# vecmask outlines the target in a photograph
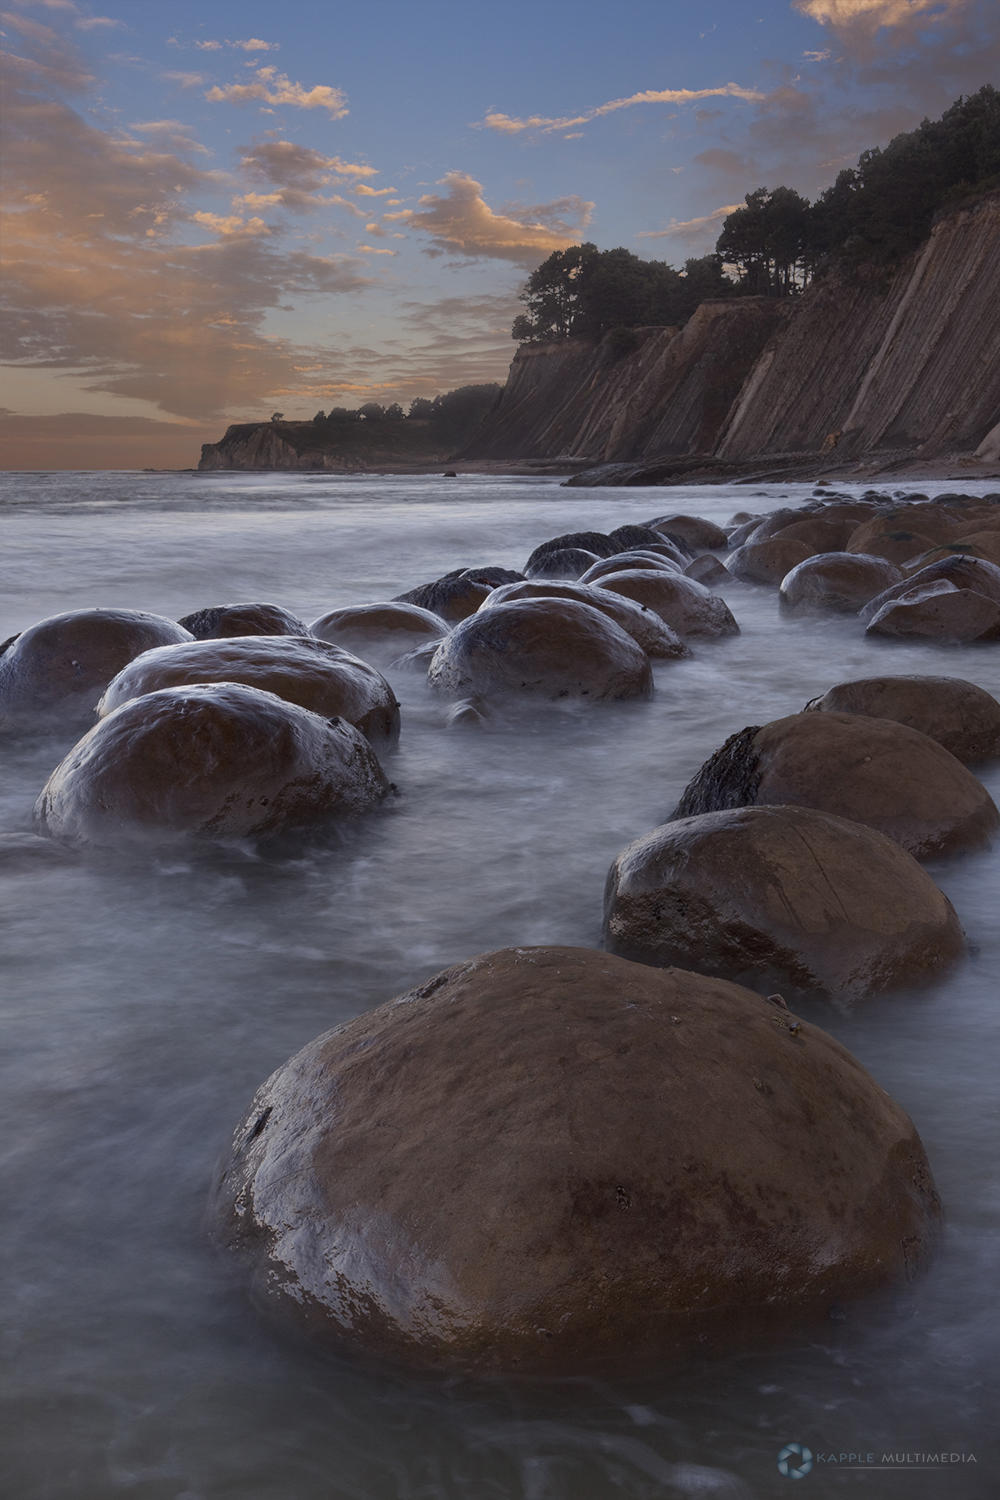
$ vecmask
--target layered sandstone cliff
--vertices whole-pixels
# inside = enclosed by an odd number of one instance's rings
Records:
[[[448,442],[425,421],[327,423],[270,421],[231,425],[219,443],[203,445],[199,470],[284,470],[362,472],[383,465],[444,461],[454,446]]]

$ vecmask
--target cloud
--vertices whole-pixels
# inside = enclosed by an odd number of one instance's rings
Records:
[[[579,115],[556,118],[535,115],[524,119],[511,117],[496,111],[489,111],[481,122],[477,122],[474,128],[489,128],[504,134],[515,134],[530,130],[548,133],[588,123],[609,113],[647,103],[688,103],[699,99],[722,96],[736,97],[748,101],[760,100],[765,96],[756,91],[745,89],[733,82],[719,87],[700,90],[647,90],[591,108]]]
[[[200,86],[206,81],[204,75],[196,72],[175,70],[171,70],[162,72],[161,77],[177,83],[184,88],[190,88]]]
[[[364,165],[344,162],[339,156],[327,157],[309,147],[282,140],[267,140],[238,147],[244,174],[254,181],[278,190],[267,195],[267,201],[280,204],[291,212],[310,212],[318,206],[335,203],[359,217],[366,216],[356,204],[337,195],[323,196],[320,189],[333,183],[342,183],[345,179],[377,175],[377,169]],[[242,201],[250,203],[250,195],[245,195]]]
[[[83,30],[88,30],[101,27],[116,28],[124,26],[124,22],[119,19],[98,16],[94,17],[81,17],[74,22],[77,28]]]
[[[267,42],[256,38],[228,42],[229,46],[249,52],[280,50],[280,44]]]
[[[708,242],[714,243],[721,231],[723,221],[728,215],[745,206],[743,202],[736,204],[724,205],[703,216],[684,221],[672,220],[669,226],[663,230],[638,232],[637,239],[655,239],[674,237],[689,245]]]
[[[357,248],[359,251],[371,254],[395,256],[399,253],[389,248],[378,248],[365,244],[359,244]]]
[[[550,205],[536,205],[530,208],[508,206],[506,213],[494,213],[482,198],[482,185],[466,174],[455,170],[441,180],[448,188],[447,196],[428,194],[420,197],[421,210],[406,209],[383,216],[386,221],[401,223],[430,237],[431,247],[427,253],[458,255],[468,259],[492,258],[510,261],[526,267],[534,267],[551,252],[579,242],[594,205],[576,197],[563,198]],[[574,222],[563,219],[562,214],[570,216]]]
[[[356,292],[374,282],[365,262],[357,256],[311,254],[302,248],[287,249],[261,219],[191,210],[189,197],[217,191],[227,180],[154,142],[146,146],[93,126],[58,95],[62,79],[77,87],[85,75],[69,49],[36,33],[29,40],[38,57],[6,59],[5,177],[9,206],[3,231],[6,359],[11,364],[74,374],[92,390],[153,402],[165,411],[196,418],[260,402],[278,391],[309,387],[297,372],[298,350],[288,341],[261,332],[267,314],[311,293],[329,297]],[[193,224],[211,232],[211,243],[198,245],[184,242]]]
[[[129,125],[130,130],[154,136],[158,150],[181,152],[192,152],[209,155],[208,149],[190,137],[193,127],[171,119],[157,121],[143,122],[134,122]]]
[[[234,84],[223,87],[215,86],[204,95],[207,101],[214,102],[247,103],[253,100],[261,100],[270,105],[290,105],[305,109],[321,108],[326,110],[333,120],[347,116],[346,95],[338,88],[318,84],[309,89],[281,74],[272,66],[256,69],[257,82],[250,84]]]
[[[757,172],[757,165],[742,153],[719,148],[710,148],[695,155],[694,159],[698,164],[742,180]]]
[[[214,40],[195,40],[194,45],[198,50],[212,51],[221,50],[222,44]]]
[[[396,193],[398,190],[392,187],[376,190],[364,184],[359,184],[352,189],[355,194],[371,197],[378,197]]]

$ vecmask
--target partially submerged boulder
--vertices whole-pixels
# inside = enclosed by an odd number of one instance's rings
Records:
[[[690,656],[690,648],[652,611],[623,596],[580,583],[528,582],[508,585],[495,590],[481,606],[480,612],[499,605],[532,598],[559,598],[572,600],[596,608],[624,630],[650,657],[658,659],[676,659]]]
[[[729,548],[728,534],[715,523],[703,518],[680,513],[674,513],[656,518],[644,524],[650,529],[682,540],[689,548],[712,550]]]
[[[528,579],[555,579],[576,580],[593,564],[600,560],[598,554],[582,548],[574,547],[567,547],[543,554],[537,561],[526,566],[525,572]]]
[[[961,555],[948,557],[920,569],[869,600],[859,611],[860,619],[870,621],[884,605],[918,587],[942,580],[950,582],[959,590],[969,589],[1000,604],[1000,568],[985,560]]]
[[[449,624],[453,625],[473,614],[491,590],[492,585],[474,581],[459,574],[445,577],[394,597],[393,602],[413,604],[442,618]]]
[[[846,543],[856,529],[856,523],[852,520],[832,520],[819,516],[811,516],[783,527],[772,534],[770,540],[791,540],[803,542],[814,554],[846,550]]]
[[[854,714],[901,723],[934,739],[965,765],[1000,755],[1000,703],[982,688],[963,679],[941,676],[881,676],[840,683],[807,704],[804,711]]]
[[[485,698],[531,695],[553,698],[623,699],[652,696],[653,684],[649,657],[633,638],[603,612],[574,600],[545,596],[492,606],[460,624],[438,647],[428,671],[429,684],[456,697],[480,696]]]
[[[209,1218],[211,1237],[244,1270],[259,1306],[335,1349],[407,1367],[477,1375],[590,1374],[761,1344],[828,1319],[832,1306],[910,1282],[930,1260],[941,1212],[921,1143],[907,1116],[833,1037],[741,986],[676,970],[663,971],[584,948],[503,949],[468,960],[311,1042],[260,1087],[216,1173]]]
[[[310,636],[252,636],[200,641],[147,651],[130,664],[111,683],[96,710],[102,719],[129,700],[165,688],[215,682],[240,683],[273,694],[325,718],[339,716],[358,729],[379,750],[396,745],[400,730],[399,704],[389,683],[373,666],[340,647]]]
[[[888,990],[937,978],[964,953],[964,939],[954,908],[915,859],[895,842],[856,822],[797,806],[754,806],[693,816],[661,826],[629,845],[610,867],[605,898],[605,945],[610,951],[638,962],[693,970],[789,997],[818,993],[842,1004],[865,1000]]]
[[[581,549],[591,552],[598,558],[611,556],[620,549],[619,543],[607,534],[590,531],[563,534],[538,545],[530,555],[524,567],[524,573],[530,577],[534,570],[544,557],[551,553],[565,551],[571,549]]]
[[[385,664],[429,641],[438,641],[447,634],[449,626],[441,617],[416,605],[387,601],[372,604],[351,606],[327,612],[312,623],[309,628],[311,635],[355,654],[363,659]]]
[[[1000,639],[1000,605],[971,589],[957,589],[951,581],[943,579],[915,586],[882,606],[871,619],[865,632],[867,636],[956,642],[993,641]]]
[[[711,553],[706,552],[691,561],[684,570],[684,575],[708,588],[712,589],[732,580],[732,575],[723,563]]]
[[[684,791],[671,821],[703,813],[750,806],[790,805],[813,808],[863,824],[897,841],[916,858],[923,859],[989,846],[1000,827],[1000,814],[984,786],[953,755],[929,737],[900,723],[834,712],[797,714],[760,727],[751,725],[731,737],[702,767]]]
[[[250,636],[307,635],[309,629],[299,618],[281,606],[271,603],[237,603],[227,605],[206,607],[187,615],[178,622],[198,640]]]
[[[579,581],[584,584],[590,584],[601,578],[617,572],[633,569],[679,574],[682,570],[670,559],[650,553],[635,551],[616,554],[610,558],[599,560],[584,573]]]
[[[595,586],[631,599],[658,614],[663,621],[683,639],[721,637],[739,634],[739,626],[724,600],[694,580],[672,572],[628,569],[599,578]]]
[[[10,640],[0,656],[0,729],[23,732],[75,729],[91,725],[97,702],[112,679],[134,658],[150,648],[193,640],[188,629],[159,615],[128,609],[96,608],[76,610],[44,619]]]
[[[855,613],[873,597],[902,580],[901,570],[887,559],[861,554],[841,552],[821,554],[808,558],[794,566],[780,583],[780,596],[782,604],[792,609],[813,609]]]
[[[233,841],[262,838],[325,825],[373,806],[385,796],[389,786],[371,746],[361,733],[343,720],[323,718],[272,694],[242,685],[219,683],[165,689],[130,700],[91,729],[52,774],[35,804],[36,825],[51,837],[76,847],[150,848],[190,839]]]
[[[776,586],[780,585],[783,578],[798,564],[815,553],[804,541],[779,536],[756,542],[748,542],[735,550],[727,560],[728,571],[740,581]]]

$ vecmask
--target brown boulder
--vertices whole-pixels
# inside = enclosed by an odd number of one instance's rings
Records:
[[[683,571],[685,576],[690,578],[708,588],[712,589],[732,580],[732,576],[725,564],[711,553],[704,553],[688,564]]]
[[[653,683],[649,657],[621,627],[595,608],[575,601],[548,596],[492,606],[463,622],[439,645],[427,673],[430,685],[457,697],[533,694],[550,698],[589,697],[594,700],[652,697]]]
[[[599,560],[584,573],[578,581],[584,584],[590,584],[603,577],[630,569],[664,572],[678,574],[683,570],[671,559],[653,554],[633,551],[628,553],[617,554],[611,558]]]
[[[923,1148],[909,1118],[831,1036],[743,987],[677,970],[659,970],[584,948],[511,948],[477,956],[311,1042],[264,1083],[238,1126],[213,1186],[209,1225],[214,1243],[241,1263],[259,1306],[333,1348],[410,1367],[477,1375],[585,1374],[760,1344],[828,1320],[831,1306],[909,1282],[930,1261],[941,1213]]]
[[[943,580],[951,582],[958,589],[969,589],[1000,604],[1000,568],[984,560],[963,556],[950,556],[916,571],[873,598],[859,610],[861,620],[871,620],[884,605],[919,586]]]
[[[399,706],[389,682],[372,666],[339,647],[309,636],[251,636],[207,640],[146,651],[113,679],[97,708],[99,717],[105,717],[131,699],[166,688],[217,682],[239,683],[268,692],[325,718],[339,716],[355,727],[378,749],[389,749],[399,741]]]
[[[760,727],[752,725],[734,735],[703,766],[685,790],[672,820],[738,807],[789,805],[809,807],[863,824],[898,842],[918,860],[989,846],[1000,827],[1000,814],[985,788],[953,755],[927,736],[900,723],[845,713],[797,714]]]
[[[656,613],[622,596],[580,583],[538,583],[529,581],[497,588],[481,606],[480,612],[499,605],[532,598],[559,598],[572,600],[596,608],[624,630],[651,657],[659,659],[676,659],[690,656],[690,650],[675,632],[669,629]]]
[[[864,549],[866,555],[881,557],[901,567],[913,559],[933,551],[936,544],[925,535],[906,530],[895,530],[869,538]]]
[[[959,642],[1000,640],[1000,605],[971,590],[958,590],[951,581],[940,580],[914,587],[884,605],[872,618],[865,632],[867,636]]]
[[[282,607],[271,603],[237,603],[224,606],[207,607],[186,616],[179,621],[197,640],[250,636],[295,636],[309,634],[305,623]]]
[[[803,541],[777,536],[758,542],[749,542],[738,548],[727,558],[727,567],[731,574],[740,581],[776,586],[780,585],[782,579],[799,563],[816,553]]]
[[[840,683],[806,705],[805,712],[830,712],[853,714],[901,723],[934,739],[965,765],[1000,755],[1000,703],[983,689],[966,680],[939,676],[884,676]]]
[[[526,574],[529,579],[547,579],[576,580],[594,563],[600,560],[597,553],[580,548],[563,548],[550,552],[544,553],[534,564],[526,565]]]
[[[595,586],[631,599],[658,614],[665,623],[682,638],[707,638],[739,634],[739,626],[723,599],[692,579],[668,572],[629,569],[602,577]]]
[[[929,549],[921,558],[922,565],[926,565],[952,555],[967,555],[984,559],[1000,567],[1000,534],[990,530],[981,530],[970,535],[966,534],[936,548]]]
[[[551,553],[573,549],[581,549],[589,551],[599,558],[611,556],[620,549],[620,544],[609,535],[590,531],[563,534],[540,544],[533,551],[528,558],[523,571],[529,578],[543,558]]]
[[[809,558],[792,568],[782,581],[780,587],[781,602],[791,609],[804,608],[855,613],[873,597],[902,580],[901,569],[885,559],[866,555],[840,552],[822,554]]]
[[[385,796],[389,786],[368,740],[344,720],[323,718],[267,692],[230,682],[169,688],[128,701],[89,731],[51,775],[35,806],[35,821],[49,836],[73,846],[152,847],[190,838],[232,841],[274,836],[299,828],[316,827],[369,808]]]
[[[74,611],[44,619],[10,640],[0,658],[0,728],[28,732],[81,727],[92,723],[97,702],[112,679],[134,658],[150,648],[193,640],[189,630],[159,615],[125,609],[99,608]]]
[[[657,828],[628,846],[610,867],[605,898],[605,943],[608,950],[638,962],[689,969],[789,997],[818,993],[842,1004],[865,1000],[888,989],[936,978],[964,953],[963,935],[954,908],[915,859],[895,842],[856,822],[797,806],[754,807],[695,815]]]
[[[440,617],[451,626],[475,613],[491,590],[491,586],[463,577],[459,574],[422,585],[408,592],[395,597],[391,602],[413,604]]]
[[[944,511],[931,505],[896,507],[880,514],[856,528],[850,538],[845,550],[855,553],[866,554],[871,552],[868,542],[900,532],[914,533],[920,536],[929,538],[932,546],[951,540],[955,534],[955,518]]]
[[[310,625],[309,630],[312,635],[355,654],[363,659],[384,664],[427,642],[442,639],[450,628],[441,617],[415,605],[388,601],[352,606],[327,612]]]
[[[679,538],[690,547],[698,549],[726,549],[729,545],[727,533],[716,524],[703,518],[682,514],[672,514],[656,518],[646,523],[649,528],[665,535]]]
[[[850,520],[831,521],[817,516],[791,523],[774,533],[772,539],[785,539],[803,542],[814,553],[819,553],[845,550],[847,541],[856,529],[856,523]]]

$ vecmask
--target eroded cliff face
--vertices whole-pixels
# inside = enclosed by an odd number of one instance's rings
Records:
[[[928,458],[943,450],[971,452],[984,443],[1000,417],[1000,191],[943,215],[927,242],[888,280],[876,270],[832,274],[793,301],[754,298],[703,303],[684,329],[639,328],[636,350],[614,360],[609,344],[574,342],[522,347],[515,357],[503,396],[461,458],[589,458],[595,464],[702,454],[737,462],[761,456],[824,452],[837,460],[888,449],[907,450]]]
[[[219,443],[203,445],[199,470],[291,470],[347,472],[367,471],[381,464],[432,462],[446,460],[451,446],[430,430],[428,422],[354,422],[335,427],[320,426],[312,422],[268,422],[231,425]]]
[[[764,351],[719,435],[714,451],[722,458],[739,459],[763,453],[834,450],[838,458],[884,449],[918,449],[926,458],[946,447],[954,451],[977,448],[1000,417],[1000,193],[992,193],[941,218],[925,245],[908,259],[888,285],[874,274],[839,275],[817,283],[795,306],[794,314]]]
[[[787,305],[769,298],[704,302],[683,328],[642,328],[635,330],[637,348],[617,357],[609,338],[596,345],[582,341],[524,346],[516,353],[503,394],[479,435],[460,455],[463,459],[585,457],[600,462],[641,458],[650,454],[683,454],[710,448],[744,380],[777,327],[788,317]]]

